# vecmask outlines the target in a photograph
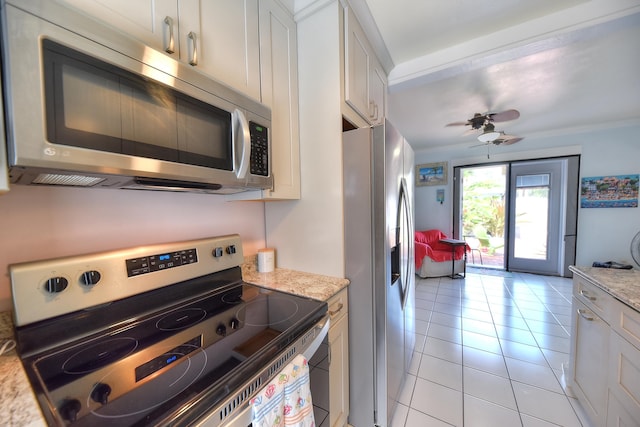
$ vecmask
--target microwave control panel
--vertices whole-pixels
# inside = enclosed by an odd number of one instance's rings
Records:
[[[250,168],[250,173],[254,175],[267,176],[269,175],[269,155],[268,132],[267,128],[253,122],[249,122],[250,135],[251,141]]]

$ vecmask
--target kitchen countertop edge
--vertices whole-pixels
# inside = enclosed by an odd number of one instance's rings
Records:
[[[569,269],[576,274],[584,277],[589,280],[621,302],[633,309],[640,312],[640,270],[634,269],[629,270],[605,268],[570,266]]]
[[[346,287],[351,283],[348,279],[303,272],[289,269],[276,268],[273,272],[265,273],[261,273],[257,271],[256,256],[251,257],[246,257],[242,269],[243,280],[248,283],[262,287],[322,301],[326,301]]]

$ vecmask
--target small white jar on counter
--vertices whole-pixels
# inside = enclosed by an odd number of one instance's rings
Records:
[[[259,249],[257,258],[258,272],[262,273],[266,273],[273,272],[275,268],[275,248],[265,248],[263,249]]]

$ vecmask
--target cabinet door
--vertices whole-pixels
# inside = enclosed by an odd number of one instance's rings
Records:
[[[371,58],[371,52],[364,32],[358,22],[354,14],[350,9],[346,9],[345,30],[345,101],[353,108],[364,118],[369,119],[369,86]]]
[[[625,419],[633,422],[626,424],[620,424],[616,422],[612,424],[609,421],[608,425],[640,425],[640,350],[616,333],[611,333],[609,363],[608,369],[609,375],[610,400],[615,395],[616,401],[614,407],[609,402],[608,419],[611,420]]]
[[[259,59],[258,0],[182,0],[178,3],[180,10],[180,38],[181,60],[192,63],[194,44],[197,50],[197,68],[209,75],[256,99],[260,99],[260,70]]]
[[[329,373],[330,405],[330,409],[329,418],[331,427],[342,427],[346,425],[349,411],[349,387],[348,389],[349,373],[348,340],[348,315],[342,315],[336,323],[332,324],[328,334],[329,338],[329,354],[330,358]]]
[[[262,191],[264,197],[270,199],[300,199],[300,165],[299,150],[297,48],[296,25],[289,13],[284,10],[273,0],[260,1],[260,43],[262,102],[269,106],[272,112],[271,146],[272,171],[274,178],[274,189]]]
[[[178,58],[179,53],[178,30],[178,13],[176,0],[61,0],[61,2],[92,16],[138,39],[147,45],[161,51],[168,53],[173,52],[172,56]],[[173,33],[173,50],[170,46],[172,31]]]
[[[607,427],[615,427],[636,426],[640,425],[640,420],[637,410],[634,415],[630,413],[625,406],[621,404],[621,403],[614,394],[610,392],[609,394],[607,414]]]
[[[381,124],[384,120],[385,115],[386,97],[387,81],[385,73],[380,66],[373,66],[371,70],[370,87],[369,114],[369,120],[371,124]]]
[[[573,302],[574,313],[572,320],[573,341],[572,346],[572,387],[580,402],[596,426],[601,426],[605,423],[607,399],[607,376],[609,336],[609,325],[574,297]]]

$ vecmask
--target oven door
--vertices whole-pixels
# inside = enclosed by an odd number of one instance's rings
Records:
[[[261,384],[265,385],[281,371],[274,370],[272,366],[286,366],[287,362],[294,359],[298,354],[302,354],[308,361],[314,355],[327,335],[330,327],[330,318],[328,314],[308,332],[295,344],[279,354],[272,364],[266,367],[250,381],[238,389],[224,404],[205,414],[193,425],[199,427],[252,427],[252,412],[250,403],[251,399],[263,389],[254,387],[255,383],[260,379]],[[232,406],[241,401],[241,410],[234,412],[228,417],[223,416]],[[250,394],[246,394],[246,390],[254,390]],[[292,352],[291,348],[295,348],[295,352]]]

